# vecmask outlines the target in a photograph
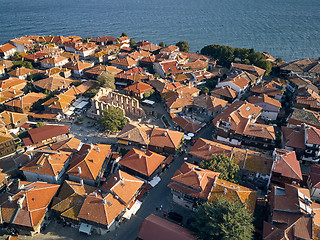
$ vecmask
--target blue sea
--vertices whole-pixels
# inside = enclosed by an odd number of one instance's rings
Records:
[[[168,44],[174,44],[182,39],[188,41],[191,47],[191,52],[196,52],[206,45],[213,44],[222,44],[236,47],[253,48],[257,51],[266,51],[276,57],[280,57],[287,61],[308,57],[320,58],[320,0],[157,0],[48,0],[0,0],[1,4],[0,17],[0,43],[5,43],[10,39],[16,37],[35,34],[40,35],[78,35],[84,37],[106,35],[119,36],[123,31],[137,41],[144,39],[154,43],[164,42]]]

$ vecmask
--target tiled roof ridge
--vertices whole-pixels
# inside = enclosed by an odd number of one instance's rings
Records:
[[[282,159],[289,167],[296,175],[297,176],[298,176],[300,180],[302,180],[304,179],[300,178],[299,174],[294,170],[288,162],[284,159],[282,155],[279,156],[282,158]],[[287,154],[286,155],[287,157]]]

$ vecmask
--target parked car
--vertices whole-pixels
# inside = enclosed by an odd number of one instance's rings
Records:
[[[183,219],[183,217],[179,214],[175,212],[169,212],[168,214],[168,218],[169,218],[179,223],[182,223]]]

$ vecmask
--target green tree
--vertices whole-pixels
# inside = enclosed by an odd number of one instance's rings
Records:
[[[159,44],[159,45],[161,48],[165,47],[165,45],[163,41],[162,40]]]
[[[76,87],[82,84],[82,81],[75,81],[71,83],[71,85],[76,86]]]
[[[115,80],[114,75],[113,75],[109,73],[105,72],[106,73],[101,74],[97,79],[99,83],[100,86],[103,87],[108,88],[115,89]]]
[[[83,94],[83,96],[88,98],[92,98],[97,94],[98,90],[96,89],[91,89],[87,91]]]
[[[119,131],[126,125],[127,121],[124,111],[120,108],[112,106],[111,106],[108,108],[104,109],[104,110],[99,120],[100,125],[106,130],[111,131]]]
[[[12,69],[21,68],[19,67],[24,67],[30,69],[34,69],[34,68],[31,62],[25,61],[14,61],[13,64]]]
[[[205,203],[198,207],[198,212],[193,213],[194,221],[191,222],[191,228],[199,240],[239,240],[237,239],[245,240],[249,240],[253,238],[253,234],[254,228],[253,223],[253,218],[251,215],[242,203],[238,201],[229,201],[222,197],[217,199],[211,203],[209,202]]]
[[[281,57],[277,57],[279,58],[276,58],[276,62],[279,63],[283,62],[282,58]]]
[[[228,181],[239,184],[240,182],[241,184],[241,178],[239,172],[240,169],[238,165],[231,159],[225,155],[223,154],[214,154],[210,159],[202,161],[200,164],[201,169],[202,168],[211,170],[215,172],[219,172],[220,173],[219,178]]]
[[[198,87],[201,91],[201,94],[208,94],[210,91],[208,87],[202,85]]]
[[[121,37],[127,37],[127,35],[124,31],[121,35]]]
[[[187,41],[178,41],[180,42],[176,43],[176,46],[178,46],[180,50],[181,51],[185,52],[189,52],[190,48],[190,47]]]
[[[256,66],[261,68],[265,70],[265,75],[267,76],[271,73],[272,69],[272,63],[269,61],[264,60],[266,59],[262,59],[255,63]]]
[[[43,122],[37,122],[35,127],[38,128],[44,126],[46,124]]]
[[[136,42],[135,40],[131,38],[130,41],[130,46],[131,48],[135,48],[137,43]]]

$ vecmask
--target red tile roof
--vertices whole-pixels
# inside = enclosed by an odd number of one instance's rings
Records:
[[[180,70],[178,65],[177,61],[173,60],[166,60],[168,61],[163,61],[159,63],[163,69],[164,73],[168,75],[173,74],[183,73],[182,72],[182,70]]]
[[[153,87],[148,84],[141,82],[137,82],[135,83],[134,83],[128,87],[124,89],[124,90],[138,94],[142,94],[153,91]]]
[[[149,145],[160,147],[165,148],[163,147],[168,147],[172,148],[177,149],[180,144],[183,137],[183,133],[176,131],[155,127],[154,129],[153,127],[150,137],[150,141]]]
[[[70,127],[65,125],[46,125],[41,127],[28,130],[28,132],[33,143],[35,144],[43,141],[44,140],[50,139],[64,134],[68,134],[70,131]]]
[[[303,129],[299,128],[294,128],[286,127],[282,126],[282,131],[283,141],[285,146],[303,150],[305,149],[305,135]]]
[[[1,46],[0,47],[0,53],[4,53],[13,49],[16,48],[15,46],[9,43],[7,43]]]
[[[259,96],[251,96],[248,98],[248,102],[255,104],[256,103],[265,103],[275,106],[279,108],[281,108],[281,103],[277,100],[268,96],[269,95],[263,94]]]
[[[183,116],[179,116],[172,119],[172,120],[180,126],[183,130],[188,132],[195,133],[199,131],[202,127],[201,125],[194,123],[190,120]]]
[[[212,93],[210,94],[214,94],[226,97],[233,99],[236,98],[237,94],[237,92],[228,86],[224,86],[220,88],[216,88],[210,92]]]
[[[265,70],[253,65],[249,65],[236,63],[231,63],[231,66],[236,69],[239,69],[245,71],[251,72],[258,76],[263,76],[265,72]]]

